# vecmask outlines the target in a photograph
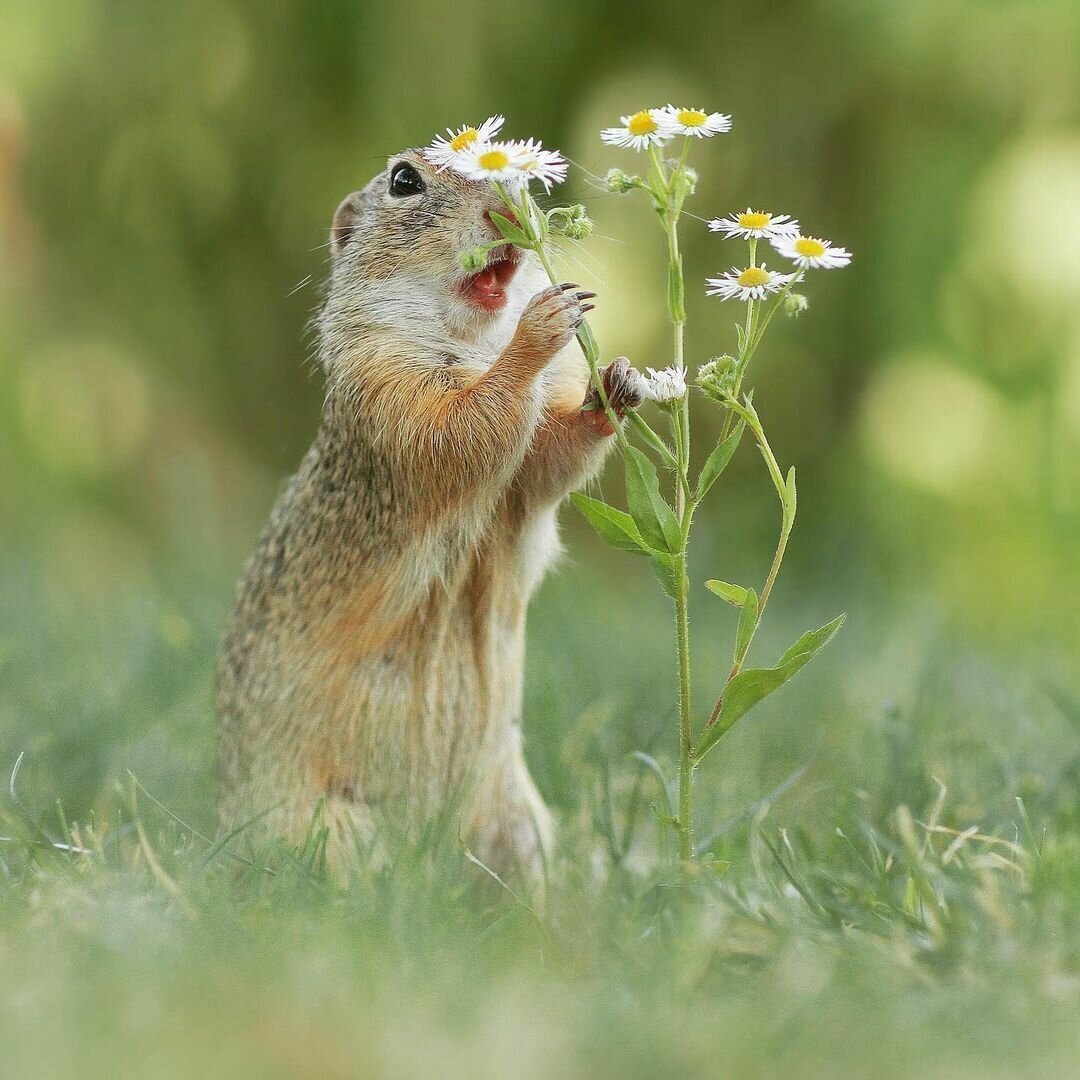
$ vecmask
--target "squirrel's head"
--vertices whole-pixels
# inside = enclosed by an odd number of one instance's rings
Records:
[[[535,257],[510,244],[490,250],[487,266],[480,273],[463,270],[460,255],[500,238],[490,213],[510,214],[489,183],[472,181],[426,162],[418,150],[407,150],[390,158],[385,169],[363,189],[344,198],[332,219],[330,242],[332,268],[326,314],[334,312],[336,324],[376,325],[476,338],[504,313],[518,311],[536,288]]]

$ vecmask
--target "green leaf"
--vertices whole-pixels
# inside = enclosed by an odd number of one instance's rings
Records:
[[[724,691],[723,704],[715,722],[703,734],[695,750],[695,761],[700,761],[704,756],[736,722],[759,702],[786,682],[821,651],[841,627],[847,615],[843,614],[817,630],[807,632],[770,668],[743,670],[731,680]]]
[[[660,493],[657,471],[649,458],[635,447],[628,445],[625,450],[627,496],[630,512],[648,546],[658,551],[677,552],[681,549],[681,531],[673,512]]]
[[[695,502],[700,501],[726,468],[739,444],[746,426],[745,421],[740,420],[733,432],[716,446],[705,463],[698,478],[697,487],[694,497]]]
[[[678,572],[675,558],[667,553],[653,552],[649,555],[650,567],[666,594],[673,600],[677,598],[678,580]]]
[[[715,579],[705,581],[705,586],[711,591],[734,606],[742,607],[747,597],[747,588]]]
[[[835,635],[846,619],[846,612],[819,629],[805,632],[783,655],[778,662],[778,666],[789,664],[804,656],[800,667],[814,657]]]
[[[663,440],[636,411],[629,414],[631,422],[643,440],[647,443],[663,457],[673,461],[674,459],[671,449],[665,444]]]
[[[668,276],[668,300],[669,312],[673,321],[677,323],[684,322],[686,318],[684,296],[684,285],[681,255],[676,262],[669,265]]]
[[[795,481],[795,467],[791,466],[788,472],[785,483],[786,494],[783,511],[783,526],[785,532],[789,532],[794,522],[797,504],[797,497]]]
[[[758,598],[754,589],[748,587],[744,600],[737,630],[734,660],[736,664],[741,664],[752,641],[758,622]]]
[[[735,326],[737,334],[738,348],[738,353],[740,358],[745,354],[745,332],[742,324],[736,322]]]
[[[649,554],[649,549],[631,516],[609,505],[579,493],[572,493],[571,498],[575,506],[579,509],[602,539],[612,547],[638,554]]]
[[[527,235],[520,226],[501,214],[493,211],[490,214],[490,219],[505,239],[523,248],[530,249],[533,245]]]

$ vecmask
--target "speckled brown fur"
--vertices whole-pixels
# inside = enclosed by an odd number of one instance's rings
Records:
[[[551,840],[552,820],[524,765],[520,730],[525,617],[529,597],[559,550],[555,513],[560,500],[597,470],[609,440],[603,415],[580,408],[587,380],[580,357],[569,347],[582,303],[572,289],[550,288],[529,255],[507,286],[507,305],[494,315],[465,299],[458,253],[495,237],[485,211],[499,209],[491,189],[435,170],[410,150],[339,208],[332,226],[332,270],[326,303],[317,320],[326,394],[320,430],[298,471],[284,487],[240,585],[218,666],[221,825],[230,829],[273,807],[253,828],[299,842],[320,803],[330,832],[329,854],[337,863],[387,829],[410,831],[457,807],[469,845],[501,872],[522,866],[534,875]],[[401,161],[410,162],[428,186],[423,194],[398,199],[388,193],[389,172]],[[637,404],[624,362],[606,374],[621,407]]]

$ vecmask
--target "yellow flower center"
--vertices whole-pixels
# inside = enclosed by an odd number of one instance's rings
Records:
[[[771,281],[772,273],[759,267],[749,267],[740,274],[737,280],[739,285],[745,287],[750,287],[767,285]]]
[[[450,143],[450,148],[455,152],[460,152],[473,143],[479,138],[479,132],[474,128],[466,128],[452,139]]]
[[[631,116],[627,124],[627,129],[631,135],[639,136],[651,134],[657,131],[657,125],[650,114],[647,110],[642,110]]]
[[[676,115],[679,123],[687,127],[700,127],[704,125],[708,118],[706,113],[698,110],[689,109],[678,111]]]
[[[794,244],[794,248],[799,255],[813,258],[819,257],[825,253],[827,249],[825,244],[818,239],[806,237],[799,237]]]
[[[759,212],[738,213],[737,221],[740,228],[745,229],[762,229],[768,227],[771,221],[772,215],[767,213]]]
[[[509,163],[509,158],[507,154],[501,150],[493,149],[480,154],[477,160],[479,166],[486,171],[494,172],[505,168]]]

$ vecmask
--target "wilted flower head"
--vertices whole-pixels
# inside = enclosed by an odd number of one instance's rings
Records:
[[[737,363],[734,357],[726,354],[711,359],[699,367],[696,380],[700,389],[709,397],[715,400],[722,400],[731,394],[735,386],[737,367]]]
[[[447,137],[436,136],[430,146],[423,150],[423,156],[430,162],[445,168],[460,154],[476,144],[485,144],[491,141],[501,128],[504,122],[503,116],[492,116],[477,127],[466,125],[456,129],[447,128]]]
[[[604,129],[601,133],[602,140],[608,144],[640,151],[652,146],[661,146],[675,134],[675,123],[665,109],[651,108],[642,110],[634,114],[621,117],[621,126]]]
[[[661,404],[668,403],[682,399],[686,395],[687,389],[684,371],[673,366],[658,370],[646,368],[647,373],[642,380],[642,387],[643,397]]]
[[[744,301],[753,300],[764,300],[767,295],[779,291],[794,278],[795,274],[783,274],[768,270],[763,263],[761,266],[752,266],[741,270],[735,268],[718,278],[707,279],[707,294],[720,296],[723,300],[736,299]]]
[[[744,212],[731,214],[727,217],[709,221],[708,226],[711,231],[720,232],[727,238],[739,237],[749,239],[771,238],[798,234],[800,224],[787,215],[752,210],[749,206]]]
[[[731,116],[717,112],[709,113],[697,108],[679,108],[669,104],[664,111],[671,117],[674,134],[698,137],[708,137],[731,130]]]
[[[853,256],[846,249],[832,246],[830,241],[801,235],[797,231],[794,235],[781,237],[772,240],[772,245],[778,253],[794,262],[801,268],[840,268],[849,264]]]

